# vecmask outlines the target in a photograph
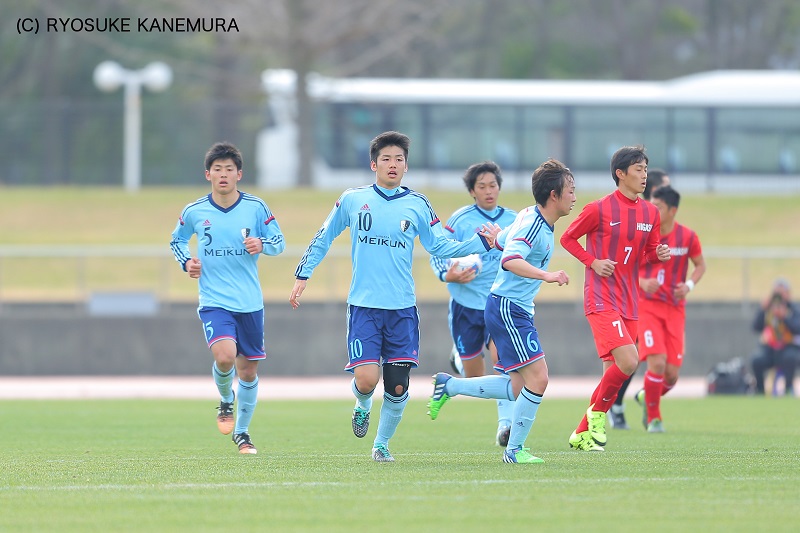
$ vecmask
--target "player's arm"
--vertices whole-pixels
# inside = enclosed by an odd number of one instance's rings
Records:
[[[693,266],[693,270],[689,279],[684,282],[677,284],[674,290],[674,295],[676,299],[680,299],[684,298],[693,290],[694,286],[698,283],[705,273],[706,269],[706,264],[702,252],[699,255],[690,257],[690,260]]]
[[[558,283],[559,286],[569,283],[569,276],[562,270],[550,272],[540,269],[532,265],[520,257],[510,257],[508,260],[502,263],[504,269],[509,271],[521,277],[542,280],[548,283]]]
[[[192,258],[188,243],[194,233],[193,226],[184,219],[189,215],[184,211],[181,218],[180,217],[171,236],[170,247],[176,260],[184,271],[188,273],[191,278],[199,278],[201,274],[201,264],[200,260],[196,258]]]
[[[264,222],[260,226],[260,234],[249,243],[250,239],[245,239],[246,247],[249,253],[261,253],[272,256],[277,256],[285,250],[286,242],[276,218],[264,203],[264,211],[262,214]],[[250,244],[252,244],[252,252],[251,248]]]
[[[451,239],[447,236],[440,222],[435,218],[428,220],[423,215],[417,224],[419,238],[422,245],[430,254],[445,258],[461,257],[475,253],[480,254],[491,249],[495,238],[500,229],[495,223],[496,231],[490,241],[483,233],[477,233],[468,240],[464,241],[459,241]]]
[[[656,208],[652,208],[655,214],[654,223],[649,234],[643,251],[642,252],[646,262],[653,264],[655,263],[668,261],[671,256],[670,250],[668,245],[660,243],[660,215]]]
[[[561,245],[572,255],[578,259],[581,263],[590,268],[597,274],[602,277],[608,277],[612,275],[617,262],[609,258],[596,258],[585,249],[580,243],[578,239],[598,229],[600,218],[597,203],[593,202],[586,205],[578,216],[570,225],[561,236],[560,241]]]
[[[320,263],[327,253],[333,241],[349,224],[347,212],[345,205],[347,198],[343,193],[305,251],[295,271],[296,280],[289,299],[291,306],[296,309],[299,305],[298,299],[305,289],[307,282],[316,266]]]

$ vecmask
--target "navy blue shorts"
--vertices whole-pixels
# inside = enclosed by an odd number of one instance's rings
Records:
[[[484,346],[488,346],[490,336],[485,324],[484,311],[466,307],[451,299],[449,309],[449,321],[450,331],[457,350],[462,361],[472,359],[482,355]]]
[[[533,323],[533,316],[528,312],[506,298],[491,294],[488,298],[485,313],[485,321],[498,352],[498,362],[494,368],[499,371],[506,373],[517,370],[538,360],[545,356],[538,338],[538,333]]]
[[[218,307],[203,307],[198,310],[198,314],[203,324],[206,340],[209,348],[215,343],[221,340],[233,340],[237,346],[237,355],[245,357],[249,360],[262,360],[266,358],[264,346],[264,310],[247,313],[232,312]]]
[[[419,356],[419,318],[416,306],[397,310],[389,310],[348,305],[347,318],[348,363],[344,370],[352,372],[355,367],[367,364],[408,363],[414,368],[418,366]]]

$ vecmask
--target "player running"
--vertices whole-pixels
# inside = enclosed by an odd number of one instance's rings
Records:
[[[607,440],[605,424],[607,411],[613,403],[623,382],[636,370],[639,360],[636,346],[638,313],[638,283],[640,262],[656,263],[670,260],[669,246],[659,244],[660,216],[654,205],[638,197],[646,186],[648,158],[642,146],[625,146],[616,151],[611,160],[611,171],[618,190],[587,205],[559,239],[563,247],[585,265],[584,310],[593,333],[598,354],[603,363],[603,374],[599,384],[592,394],[588,409],[568,440],[572,448],[587,451],[603,451]],[[586,249],[577,240],[586,235]]]
[[[496,344],[499,358],[496,368],[504,374],[466,378],[456,378],[444,373],[434,375],[434,390],[428,405],[430,418],[435,420],[444,404],[452,397],[460,394],[475,397],[515,400],[510,433],[502,460],[507,463],[543,463],[542,459],[531,454],[530,449],[524,446],[531,429],[548,383],[548,372],[544,351],[534,324],[534,299],[543,281],[561,286],[570,282],[564,270],[546,271],[554,250],[554,222],[570,212],[576,200],[574,178],[570,170],[560,162],[550,159],[538,167],[532,177],[532,191],[537,204],[521,211],[513,223],[498,237],[498,247],[503,248],[501,263],[485,307],[484,319],[490,335]]]
[[[257,363],[266,358],[264,346],[264,301],[258,274],[257,260],[261,254],[278,255],[285,249],[285,240],[276,220],[263,200],[238,190],[237,183],[242,177],[242,157],[238,149],[229,143],[217,143],[210,148],[205,158],[206,178],[211,184],[211,192],[185,207],[172,234],[171,248],[177,261],[191,278],[198,279],[199,293],[198,314],[202,322],[207,342],[214,358],[212,374],[221,397],[217,418],[218,430],[224,434],[233,433],[232,439],[243,455],[258,453],[249,436],[249,425],[256,407],[258,391]],[[187,243],[193,235],[197,235],[197,257],[192,256]],[[238,374],[238,399],[234,394],[232,386],[234,376]],[[234,398],[237,402],[234,422]]]
[[[377,432],[372,449],[372,458],[378,462],[394,462],[388,444],[400,421],[407,403],[410,369],[419,365],[419,324],[412,272],[413,247],[416,236],[429,253],[444,257],[457,257],[488,251],[493,245],[501,227],[491,223],[484,224],[465,242],[449,240],[427,197],[400,184],[406,172],[410,139],[401,133],[390,131],[378,135],[370,144],[370,167],[377,179],[373,185],[345,190],[306,250],[295,272],[296,280],[290,296],[290,304],[296,309],[309,279],[337,236],[349,227],[351,242],[352,277],[348,296],[347,323],[348,362],[344,369],[354,374],[351,386],[356,402],[351,421],[354,434],[360,438],[367,434],[373,394],[383,370],[384,395]]]
[[[660,242],[669,247],[672,259],[666,263],[645,265],[639,281],[641,290],[639,304],[639,348],[641,361],[647,361],[647,370],[644,376],[644,387],[635,395],[636,400],[643,408],[643,424],[649,433],[659,433],[664,431],[660,409],[660,398],[675,386],[684,357],[686,298],[705,273],[706,267],[699,238],[693,230],[676,222],[675,218],[680,201],[680,194],[670,186],[664,186],[654,191],[652,201],[657,208],[661,216]],[[690,261],[693,266],[691,277],[687,278]]]

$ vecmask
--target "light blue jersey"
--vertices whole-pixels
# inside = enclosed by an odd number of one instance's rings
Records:
[[[494,248],[481,254],[482,270],[470,283],[448,283],[447,287],[452,299],[464,307],[484,311],[487,297],[494,281],[500,265],[501,252]],[[516,211],[497,206],[492,212],[485,211],[476,205],[472,204],[458,209],[447,222],[445,229],[455,240],[465,240],[471,237],[482,225],[490,222],[495,223],[504,228],[512,223],[517,215]],[[440,280],[444,281],[444,277],[450,266],[447,258],[432,256],[430,260],[431,266],[434,272]]]
[[[537,268],[547,270],[554,247],[553,227],[548,224],[539,211],[537,206],[532,206],[524,209],[517,216],[514,222],[498,236],[498,245],[502,249],[501,266],[507,261],[512,259],[521,258]],[[533,301],[543,281],[519,276],[500,267],[490,293],[504,297],[534,315],[534,305]]]
[[[444,257],[459,257],[488,250],[488,242],[481,236],[475,233],[465,243],[449,239],[427,198],[423,195],[405,187],[388,190],[373,185],[345,190],[306,250],[295,272],[297,279],[308,279],[324,257],[336,237],[349,227],[351,240],[352,277],[347,303],[356,306],[395,310],[414,306],[416,301],[412,271],[412,257],[415,237],[419,236],[420,243],[429,253]]]
[[[239,200],[229,208],[222,208],[213,201],[210,193],[185,207],[173,232],[170,245],[176,260],[185,270],[187,261],[192,257],[188,243],[193,234],[197,234],[198,258],[201,262],[202,268],[199,280],[199,307],[218,307],[234,312],[253,312],[264,308],[263,297],[258,275],[257,262],[259,254],[250,255],[242,242],[248,236],[260,238],[263,244],[263,255],[278,255],[285,249],[285,240],[277,222],[264,201],[255,196],[241,192]]]

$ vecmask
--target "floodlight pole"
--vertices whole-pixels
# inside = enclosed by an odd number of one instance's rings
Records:
[[[94,82],[101,90],[110,91],[116,90],[120,85],[124,85],[124,142],[123,181],[126,192],[137,192],[141,187],[141,89],[143,84],[153,91],[160,91],[165,89],[170,85],[172,77],[171,69],[165,64],[158,62],[152,63],[141,70],[129,70],[112,61],[106,61],[97,66],[94,73]]]
[[[130,75],[125,78],[124,101],[124,174],[123,181],[125,190],[129,192],[137,192],[141,187],[141,81],[137,75]]]

